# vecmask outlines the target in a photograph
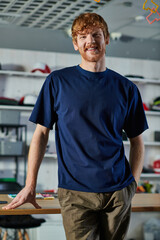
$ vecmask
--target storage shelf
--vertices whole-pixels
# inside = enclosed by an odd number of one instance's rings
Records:
[[[160,116],[160,111],[145,111],[145,114],[148,116]]]
[[[2,109],[7,110],[12,110],[27,111],[32,111],[33,109],[33,107],[31,106],[26,106],[12,105],[0,105],[0,110],[4,110]]]
[[[145,141],[144,144],[146,146],[156,146],[156,147],[160,146],[160,142],[149,141]],[[123,144],[126,145],[130,145],[130,142],[128,141],[123,141]]]
[[[22,158],[26,156],[23,154],[17,155],[19,154],[11,154],[13,155],[9,154],[0,154],[0,157],[15,158],[14,157]]]
[[[137,78],[128,78],[129,80],[135,83],[144,84],[160,84],[160,80],[155,80],[149,79],[143,78],[145,79]]]
[[[46,158],[57,159],[57,154],[55,153],[45,153],[44,157]]]
[[[24,124],[6,124],[0,123],[0,127],[11,128],[24,128],[27,126]]]
[[[160,174],[152,173],[142,173],[141,176],[141,178],[160,178]]]
[[[35,73],[22,71],[12,71],[4,70],[0,70],[0,75],[15,76],[33,77],[39,78],[39,77],[43,78],[48,76],[50,74],[46,73],[36,72]],[[129,77],[131,78],[127,78],[131,81],[135,83],[146,84],[160,84],[160,80],[146,79],[145,77],[144,79],[140,78],[133,78]]]
[[[16,71],[1,70],[0,73],[0,75],[15,76],[32,77],[31,78],[35,77],[38,78],[44,78],[48,76],[48,72],[47,74],[45,73],[36,72],[34,73],[30,72]]]
[[[13,105],[0,105],[0,110],[3,109],[12,110],[27,111],[31,111],[33,110],[33,106],[27,106]],[[160,111],[145,111],[146,115],[151,116],[160,116]]]

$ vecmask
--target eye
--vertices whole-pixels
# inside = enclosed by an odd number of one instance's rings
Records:
[[[85,39],[86,37],[87,36],[84,35],[80,36],[80,39]]]
[[[95,37],[101,37],[101,34],[100,33],[96,33],[92,35]]]

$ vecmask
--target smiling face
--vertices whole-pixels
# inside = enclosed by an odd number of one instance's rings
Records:
[[[96,28],[86,29],[84,31],[80,31],[77,35],[76,41],[74,43],[73,41],[74,48],[77,52],[77,49],[81,55],[82,59],[82,61],[93,62],[97,62],[101,60],[101,59],[105,57],[105,54],[106,44],[110,43],[109,42],[109,38],[105,39],[103,32],[101,28],[95,27]]]

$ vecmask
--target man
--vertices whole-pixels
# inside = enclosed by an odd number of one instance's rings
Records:
[[[50,129],[56,124],[56,143],[58,159],[58,169],[59,187],[58,194],[62,212],[63,220],[67,240],[106,240],[119,240],[124,239],[126,235],[130,217],[131,200],[135,192],[140,176],[143,164],[144,154],[144,149],[142,137],[142,132],[148,128],[139,91],[133,83],[117,73],[107,68],[105,64],[105,54],[106,46],[109,42],[109,37],[108,26],[102,17],[94,13],[84,13],[75,19],[72,26],[72,35],[74,48],[81,54],[81,64],[79,65],[52,72],[47,78],[42,88],[34,109],[29,119],[37,124],[30,147],[28,162],[28,173],[25,187],[12,202],[6,208],[15,208],[26,202],[30,202],[37,208],[41,207],[35,202],[35,192],[38,170],[44,155]],[[122,129],[124,129],[130,141],[130,165],[124,154],[124,149],[122,141]]]

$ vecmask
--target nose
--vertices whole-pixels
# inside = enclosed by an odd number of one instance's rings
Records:
[[[92,34],[88,34],[87,37],[87,44],[90,44],[95,42],[95,40]]]

